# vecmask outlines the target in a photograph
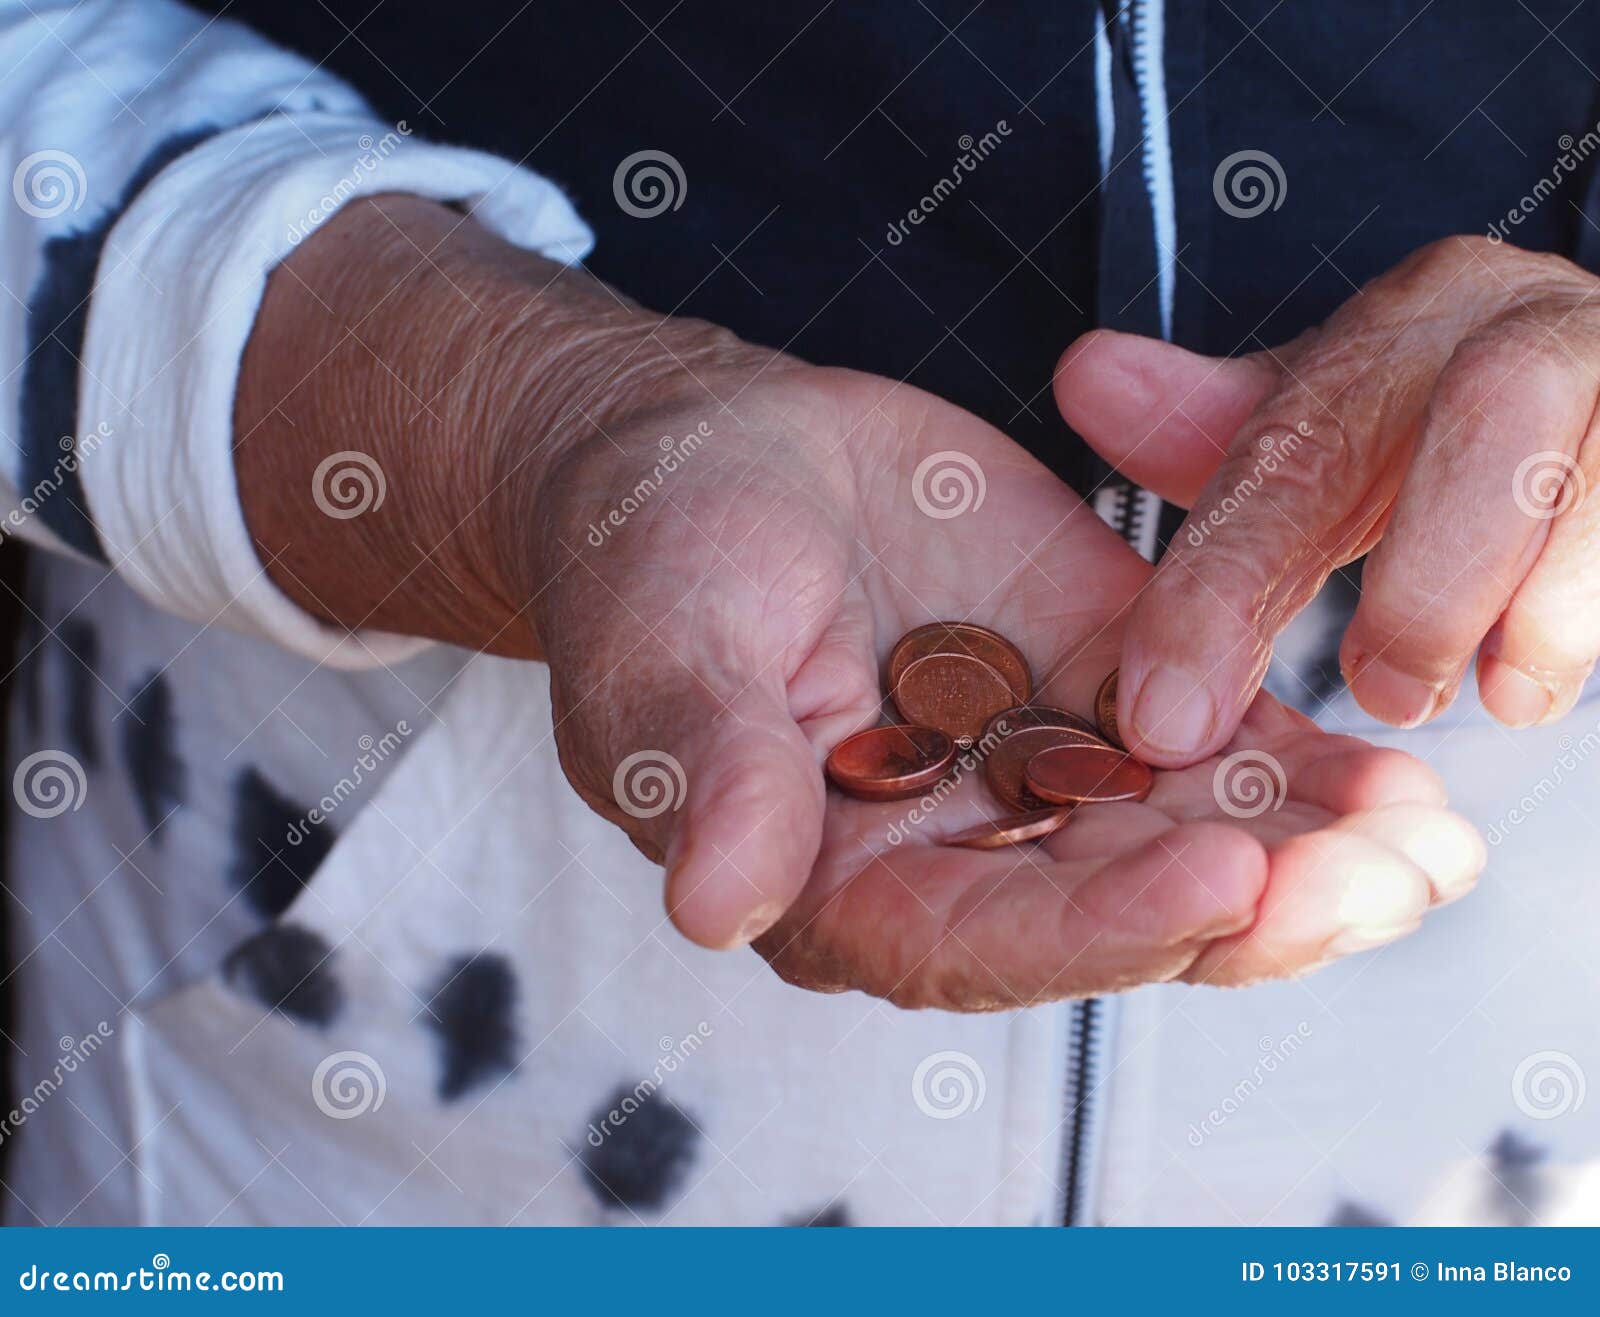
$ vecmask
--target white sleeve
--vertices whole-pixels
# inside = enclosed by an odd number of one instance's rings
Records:
[[[141,595],[170,612],[266,637],[317,661],[352,667],[396,661],[422,641],[328,627],[295,607],[267,577],[246,529],[232,459],[232,412],[239,362],[272,267],[346,201],[370,192],[400,191],[461,203],[506,239],[567,263],[587,255],[592,237],[559,189],[536,175],[490,155],[417,141],[406,125],[380,122],[344,84],[233,23],[206,20],[170,0],[99,0],[77,4],[0,0],[0,142],[13,196],[0,199],[0,282],[11,294],[0,308],[0,533],[17,534],[43,546],[106,561]]]

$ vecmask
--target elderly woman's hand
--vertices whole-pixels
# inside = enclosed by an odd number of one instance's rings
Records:
[[[1265,671],[1274,637],[1335,569],[1368,552],[1360,602],[1340,656],[1354,695],[1376,717],[1403,727],[1422,723],[1452,702],[1476,651],[1479,695],[1490,712],[1511,727],[1551,721],[1569,711],[1600,651],[1600,510],[1583,496],[1600,469],[1595,410],[1600,393],[1600,281],[1569,262],[1477,237],[1433,243],[1360,291],[1324,325],[1273,351],[1233,360],[1203,358],[1154,341],[1097,332],[1073,345],[1058,368],[1055,393],[1068,421],[1127,475],[1190,509],[1188,520],[1132,613],[1125,644],[1118,716],[1133,745],[1154,762],[1179,765],[1213,753],[1229,740]]]
[[[913,802],[870,804],[825,791],[820,761],[836,742],[879,717],[881,661],[903,631],[934,618],[968,618],[1006,633],[1033,663],[1041,700],[1084,712],[1120,648],[1122,616],[1151,569],[1041,466],[986,423],[911,387],[852,372],[811,367],[704,325],[646,314],[589,279],[504,251],[441,208],[380,198],[362,240],[301,252],[275,278],[241,395],[241,483],[252,527],[277,580],[321,614],[549,661],[560,762],[580,795],[666,866],[665,903],[681,931],[708,946],[755,944],[785,978],[819,990],[860,989],[905,1004],[981,1010],[1178,977],[1230,983],[1286,974],[1409,932],[1430,904],[1470,887],[1483,855],[1474,833],[1445,809],[1437,777],[1410,757],[1323,733],[1265,697],[1227,744],[1282,775],[1268,809],[1239,808],[1216,761],[1163,776],[1145,804],[1090,806],[1040,847],[985,853],[945,846],[943,839],[999,809],[972,778],[913,820]],[[389,471],[386,504],[357,519],[320,517],[311,499],[314,470],[329,452],[365,444]],[[659,769],[662,794],[632,793],[627,765]]]

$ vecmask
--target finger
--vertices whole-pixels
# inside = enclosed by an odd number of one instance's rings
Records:
[[[1503,322],[1463,342],[1440,373],[1382,541],[1371,554],[1364,570],[1361,599],[1340,651],[1352,692],[1368,712],[1397,726],[1414,726],[1450,704],[1474,652],[1539,555],[1552,523],[1532,500],[1540,467],[1571,462],[1594,412],[1595,392],[1542,324]]]
[[[757,945],[783,977],[806,987],[839,990],[853,987],[903,1006],[970,1011],[996,1009],[1099,992],[1175,977],[1209,941],[1250,925],[1266,878],[1266,855],[1260,844],[1239,830],[1210,823],[1172,826],[1139,848],[1110,860],[1056,860],[1038,852],[974,853],[945,848],[909,848],[884,852],[816,909],[803,902]]]
[[[1412,803],[1396,803],[1347,815],[1330,826],[1329,830],[1357,834],[1387,846],[1405,856],[1428,878],[1434,904],[1444,904],[1461,898],[1474,887],[1488,856],[1483,838],[1464,818],[1438,808]]]
[[[666,904],[674,924],[690,939],[712,948],[745,945],[778,920],[806,882],[820,847],[824,808],[823,779],[813,750],[776,692],[753,690],[714,712],[698,704],[705,721],[677,742],[683,769],[684,803],[667,851]]]
[[[1565,715],[1576,702],[1600,652],[1600,507],[1589,495],[1593,475],[1575,461],[1544,460],[1542,479],[1549,498],[1530,502],[1536,515],[1551,522],[1542,550],[1481,647],[1478,662],[1478,682],[1482,703],[1502,722],[1515,727],[1553,721]],[[1581,452],[1592,455],[1600,444],[1593,421]]]
[[[1098,329],[1078,339],[1059,360],[1053,382],[1058,407],[1070,426],[1125,476],[1172,502],[1188,507],[1222,460],[1232,437],[1275,383],[1278,372],[1262,358],[1227,359],[1202,356],[1158,340]]]
[[[1299,973],[1342,956],[1381,946],[1414,930],[1433,897],[1428,876],[1400,850],[1352,830],[1335,826],[1289,838],[1270,849],[1270,874],[1259,917],[1249,929],[1220,940],[1205,950],[1183,977],[1188,982],[1233,986]]]

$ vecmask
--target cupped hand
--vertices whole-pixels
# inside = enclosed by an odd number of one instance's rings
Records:
[[[580,794],[667,866],[666,903],[680,930],[708,946],[754,943],[784,978],[820,991],[859,989],[902,1004],[985,1010],[1174,978],[1230,984],[1289,974],[1410,932],[1431,904],[1465,892],[1483,861],[1477,834],[1447,810],[1437,776],[1411,757],[1326,733],[1264,696],[1207,761],[1159,777],[1147,802],[1086,807],[1044,844],[987,853],[943,845],[944,837],[1004,811],[971,766],[929,802],[866,803],[825,790],[820,763],[833,744],[881,716],[881,666],[891,644],[910,627],[935,619],[967,619],[1001,631],[1024,651],[1037,674],[1037,700],[1085,712],[1120,650],[1124,615],[1148,580],[1150,568],[1047,471],[987,424],[918,390],[872,377],[769,360],[753,371],[705,372],[687,396],[579,443],[539,489],[536,558],[548,576],[524,582],[551,671],[561,762]]]
[[[1360,291],[1327,322],[1283,347],[1239,359],[1204,358],[1153,340],[1097,332],[1071,347],[1058,368],[1055,393],[1067,421],[1130,477],[1190,509],[1185,525],[1130,615],[1119,692],[1119,723],[1144,758],[1181,765],[1224,748],[1259,686],[1275,635],[1337,568],[1367,553],[1360,603],[1344,638],[1340,661],[1355,697],[1375,716],[1402,727],[1423,723],[1452,702],[1474,658],[1481,702],[1504,724],[1522,726],[1558,719],[1574,704],[1600,650],[1600,510],[1584,497],[1600,466],[1595,407],[1600,394],[1600,280],[1562,259],[1475,237],[1433,243]]]

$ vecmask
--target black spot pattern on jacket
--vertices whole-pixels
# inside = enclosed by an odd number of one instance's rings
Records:
[[[581,1155],[585,1178],[596,1197],[606,1207],[624,1206],[636,1210],[657,1210],[664,1206],[679,1188],[695,1154],[698,1135],[694,1124],[682,1109],[653,1089],[645,1092],[621,1084],[593,1113],[582,1143]]]
[[[258,914],[274,919],[288,909],[326,857],[336,837],[327,823],[308,823],[308,809],[278,792],[258,770],[251,766],[237,778],[234,789],[233,852],[230,868],[232,882]]]
[[[41,253],[43,270],[26,306],[25,353],[20,383],[21,466],[22,488],[48,490],[37,505],[44,524],[70,546],[99,561],[106,560],[89,514],[78,464],[62,464],[63,455],[76,451],[79,428],[79,367],[95,276],[109,232],[141,192],[164,167],[220,130],[206,125],[166,139],[143,160],[118,200],[84,229],[46,240]]]
[[[160,834],[172,812],[183,806],[187,788],[187,772],[176,751],[176,729],[172,694],[166,679],[158,670],[150,673],[128,698],[128,708],[121,713],[121,750],[141,815],[154,843],[159,844]]]
[[[516,979],[509,961],[496,953],[483,952],[454,960],[429,994],[424,1020],[441,1041],[441,1070],[438,1091],[442,1100],[454,1101],[476,1086],[505,1076],[515,1069],[517,1040],[515,1023]]]
[[[332,968],[332,948],[320,935],[304,927],[287,924],[268,928],[231,951],[223,963],[223,976],[234,988],[269,1008],[306,1023],[325,1027],[333,1021],[343,1003],[343,992]]]

